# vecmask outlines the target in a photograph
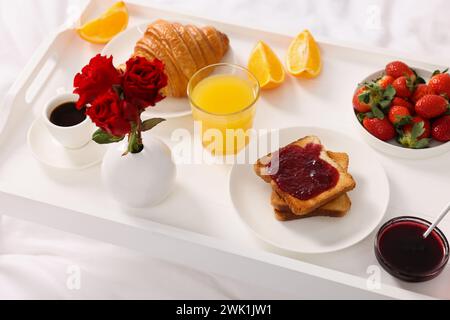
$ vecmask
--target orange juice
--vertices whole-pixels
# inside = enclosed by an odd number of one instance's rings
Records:
[[[197,106],[208,112],[220,115],[230,114],[238,112],[252,104],[255,99],[255,93],[249,81],[233,75],[215,75],[202,80],[197,84],[192,93],[192,99]]]
[[[247,130],[252,128],[255,111],[254,105],[259,93],[259,88],[257,82],[246,75],[242,76],[234,74],[217,74],[201,79],[191,91],[190,94],[194,120],[201,122],[202,128],[202,145],[214,154],[234,154],[247,145],[249,139]]]

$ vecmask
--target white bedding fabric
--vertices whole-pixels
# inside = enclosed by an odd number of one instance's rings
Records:
[[[266,290],[231,281],[222,277],[201,273],[151,258],[136,252],[61,232],[37,225],[9,218],[4,216],[0,221],[0,298],[5,299],[221,299],[237,298],[241,299],[290,298],[278,292]],[[262,27],[294,34],[307,27],[316,35],[336,41],[343,41],[384,47],[407,53],[450,63],[450,20],[448,16],[450,1],[442,0],[305,0],[301,1],[283,0],[262,1],[240,0],[148,0],[143,2],[236,23],[257,27]],[[47,33],[78,12],[85,0],[0,0],[0,72],[0,100],[40,42]],[[68,272],[73,264],[81,269],[81,290],[69,290],[67,286]]]

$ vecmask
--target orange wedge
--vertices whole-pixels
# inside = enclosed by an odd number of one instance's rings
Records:
[[[80,37],[92,43],[103,44],[108,42],[117,34],[126,29],[129,18],[128,11],[124,2],[122,1],[116,3],[99,17],[93,20],[88,22],[76,30],[80,36]]]
[[[285,77],[285,72],[282,64],[276,55],[268,45],[262,41],[259,41],[253,50],[251,54],[249,59],[248,66],[249,71],[253,73],[258,80],[260,85],[262,89],[270,89],[278,87],[284,81]]]
[[[314,38],[308,30],[304,30],[292,41],[288,49],[286,64],[288,72],[296,77],[311,78],[315,78],[321,73],[322,66],[320,50]]]

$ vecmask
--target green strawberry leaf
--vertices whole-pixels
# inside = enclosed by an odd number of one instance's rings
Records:
[[[446,68],[446,69],[442,71],[438,70],[435,70],[432,75],[432,77],[439,74],[443,74],[448,72],[449,70],[449,68]]]
[[[388,108],[391,104],[391,101],[389,100],[382,100],[379,104],[383,110]]]
[[[92,136],[92,140],[99,144],[107,144],[112,143],[119,142],[123,140],[125,136],[121,136],[121,137],[114,136],[106,132],[101,129],[97,129]]]
[[[395,97],[396,93],[396,92],[395,88],[391,85],[390,85],[384,90],[383,97],[386,98],[387,98],[391,100]]]
[[[365,118],[365,114],[363,113],[359,113],[356,115],[359,122],[362,123]]]
[[[373,81],[369,83],[368,82],[367,87],[370,89],[374,91],[380,91],[381,89],[380,85],[376,82],[378,81]]]
[[[411,139],[411,135],[409,134],[403,134],[403,133],[401,130],[399,133],[399,138],[397,140],[400,144],[408,148],[411,148],[412,144],[413,144]]]
[[[424,134],[425,130],[424,126],[424,122],[422,120],[421,122],[415,123],[412,128],[411,132],[411,136],[412,140],[417,140],[417,138]]]
[[[152,118],[147,120],[146,120],[142,122],[142,125],[141,130],[143,131],[147,131],[151,129],[160,123],[166,120],[162,118]]]
[[[430,139],[428,138],[423,138],[415,143],[412,147],[412,148],[417,149],[421,149],[429,147]]]
[[[399,137],[397,140],[399,143],[400,141],[399,142],[400,138],[401,137],[405,134],[404,133],[403,128],[401,126],[395,125],[394,127],[397,133],[398,138]]]
[[[415,83],[415,87],[416,86],[420,84],[426,84],[426,80],[424,78],[417,76]]]
[[[372,112],[375,117],[379,119],[384,119],[385,115],[384,114],[378,107],[374,105],[373,107],[372,105]]]
[[[441,74],[440,70],[436,70],[432,73],[432,77],[437,76],[435,75]]]
[[[364,92],[358,96],[358,97],[359,102],[366,103],[364,104],[369,104],[370,102],[370,92],[368,91],[366,91]]]
[[[413,83],[417,86],[419,84],[426,84],[426,80],[421,77],[417,74],[416,70],[412,69],[413,72],[416,78],[415,82]]]
[[[412,120],[412,116],[406,115],[408,116],[396,116],[397,123],[396,124],[397,127],[401,127],[405,125],[410,124]]]
[[[375,117],[372,112],[368,112],[366,113],[358,113],[357,116],[358,120],[362,123],[365,118],[373,118]]]

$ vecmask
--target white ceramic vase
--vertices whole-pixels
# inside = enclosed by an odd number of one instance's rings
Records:
[[[143,139],[144,149],[139,153],[129,153],[124,156],[122,155],[127,148],[127,143],[126,139],[122,142],[111,144],[106,153],[102,165],[102,177],[104,184],[114,198],[124,206],[132,208],[140,208],[152,206],[157,204],[166,198],[172,189],[176,175],[176,169],[169,147],[159,139],[150,134],[144,134]]]

